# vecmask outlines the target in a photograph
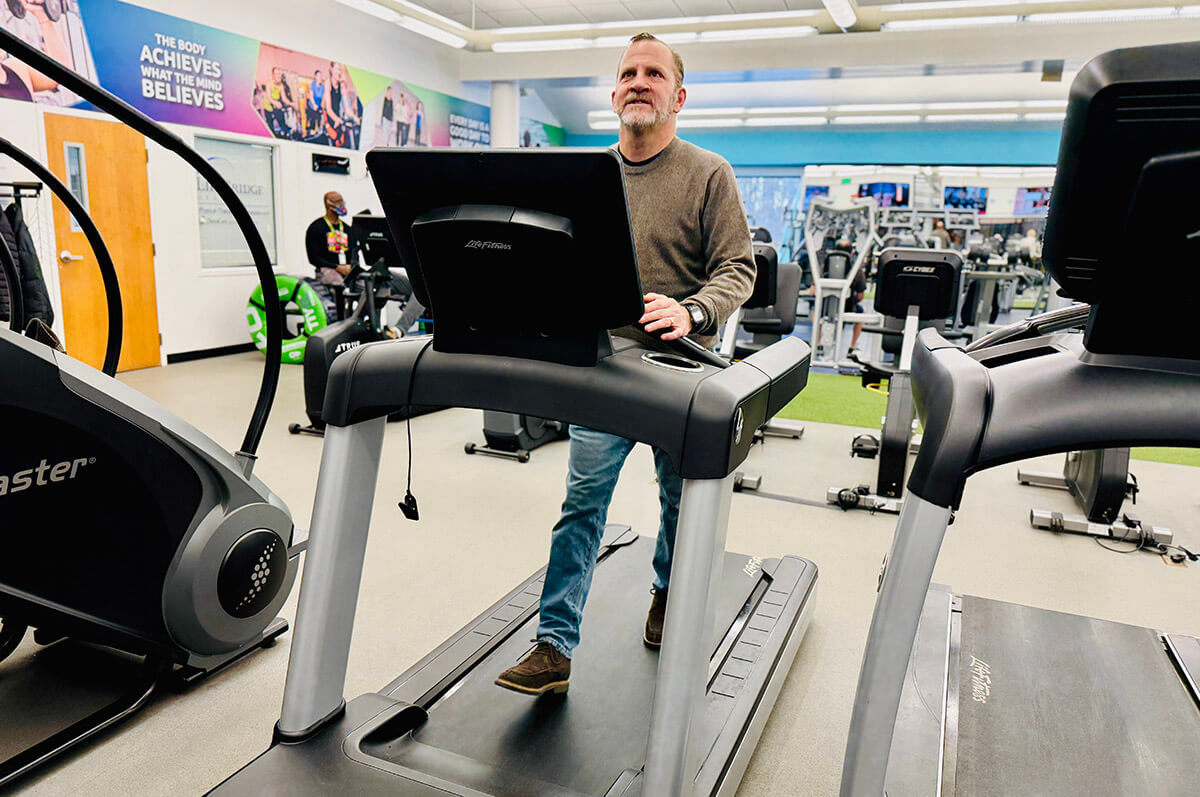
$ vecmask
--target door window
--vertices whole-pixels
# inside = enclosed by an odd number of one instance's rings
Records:
[[[67,177],[67,187],[69,191],[90,214],[87,191],[86,159],[83,145],[78,143],[64,142],[64,149]],[[72,232],[82,232],[82,228],[75,217],[71,214],[70,225]]]

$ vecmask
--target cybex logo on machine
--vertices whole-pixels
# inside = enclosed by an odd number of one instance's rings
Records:
[[[763,561],[762,557],[755,556],[751,556],[742,570],[749,576],[754,577],[761,568]]]
[[[346,341],[339,344],[335,347],[334,354],[336,356],[347,351],[360,346],[362,341]]]
[[[491,241],[470,240],[465,244],[464,248],[471,249],[504,250],[511,250],[513,245],[504,243]]]
[[[744,417],[743,411],[741,407],[738,407],[735,416],[734,441],[735,445],[739,444],[743,433]]]
[[[97,458],[91,457],[64,461],[51,465],[43,458],[37,466],[18,471],[11,476],[0,475],[0,497],[24,491],[32,487],[71,480],[75,478],[83,466],[95,464]]]
[[[902,273],[913,273],[930,274],[935,273],[935,268],[930,266],[907,265],[902,268]]]

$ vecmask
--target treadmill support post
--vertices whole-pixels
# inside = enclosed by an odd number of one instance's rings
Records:
[[[882,795],[898,708],[921,615],[942,541],[951,517],[951,509],[927,501],[910,492],[903,504],[892,546],[885,564],[885,571],[870,628],[849,729],[849,737],[841,787],[841,797],[878,797]]]
[[[649,733],[643,795],[679,795],[691,793],[691,779],[700,766],[702,750],[692,750],[692,725],[704,702],[716,622],[716,602],[720,585],[734,475],[722,479],[684,480],[675,542],[665,624]]]
[[[349,649],[378,474],[386,417],[380,417],[346,427],[327,426],[326,431],[280,720],[276,730],[281,737],[303,737],[342,709]]]

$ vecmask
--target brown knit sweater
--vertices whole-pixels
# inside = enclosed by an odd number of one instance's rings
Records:
[[[752,293],[755,271],[751,236],[732,167],[720,156],[677,138],[652,160],[638,165],[625,164],[624,175],[640,274],[645,292],[658,292],[681,301],[688,299],[704,307],[710,322],[704,329],[694,330],[689,337],[704,346],[712,347],[720,326]],[[638,330],[632,335],[628,327],[617,333],[636,338],[647,337]]]

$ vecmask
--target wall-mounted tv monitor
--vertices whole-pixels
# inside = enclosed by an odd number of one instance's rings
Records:
[[[802,212],[807,210],[814,196],[828,196],[830,191],[830,186],[811,185],[805,187],[802,208]]]
[[[860,184],[857,197],[873,197],[879,207],[908,207],[910,186],[906,183],[883,182]]]
[[[1046,215],[1048,211],[1052,186],[1043,187],[1017,188],[1014,210],[1014,215]]]
[[[946,186],[944,190],[944,207],[952,209],[967,209],[982,213],[986,212],[987,202],[987,188],[978,186]]]

